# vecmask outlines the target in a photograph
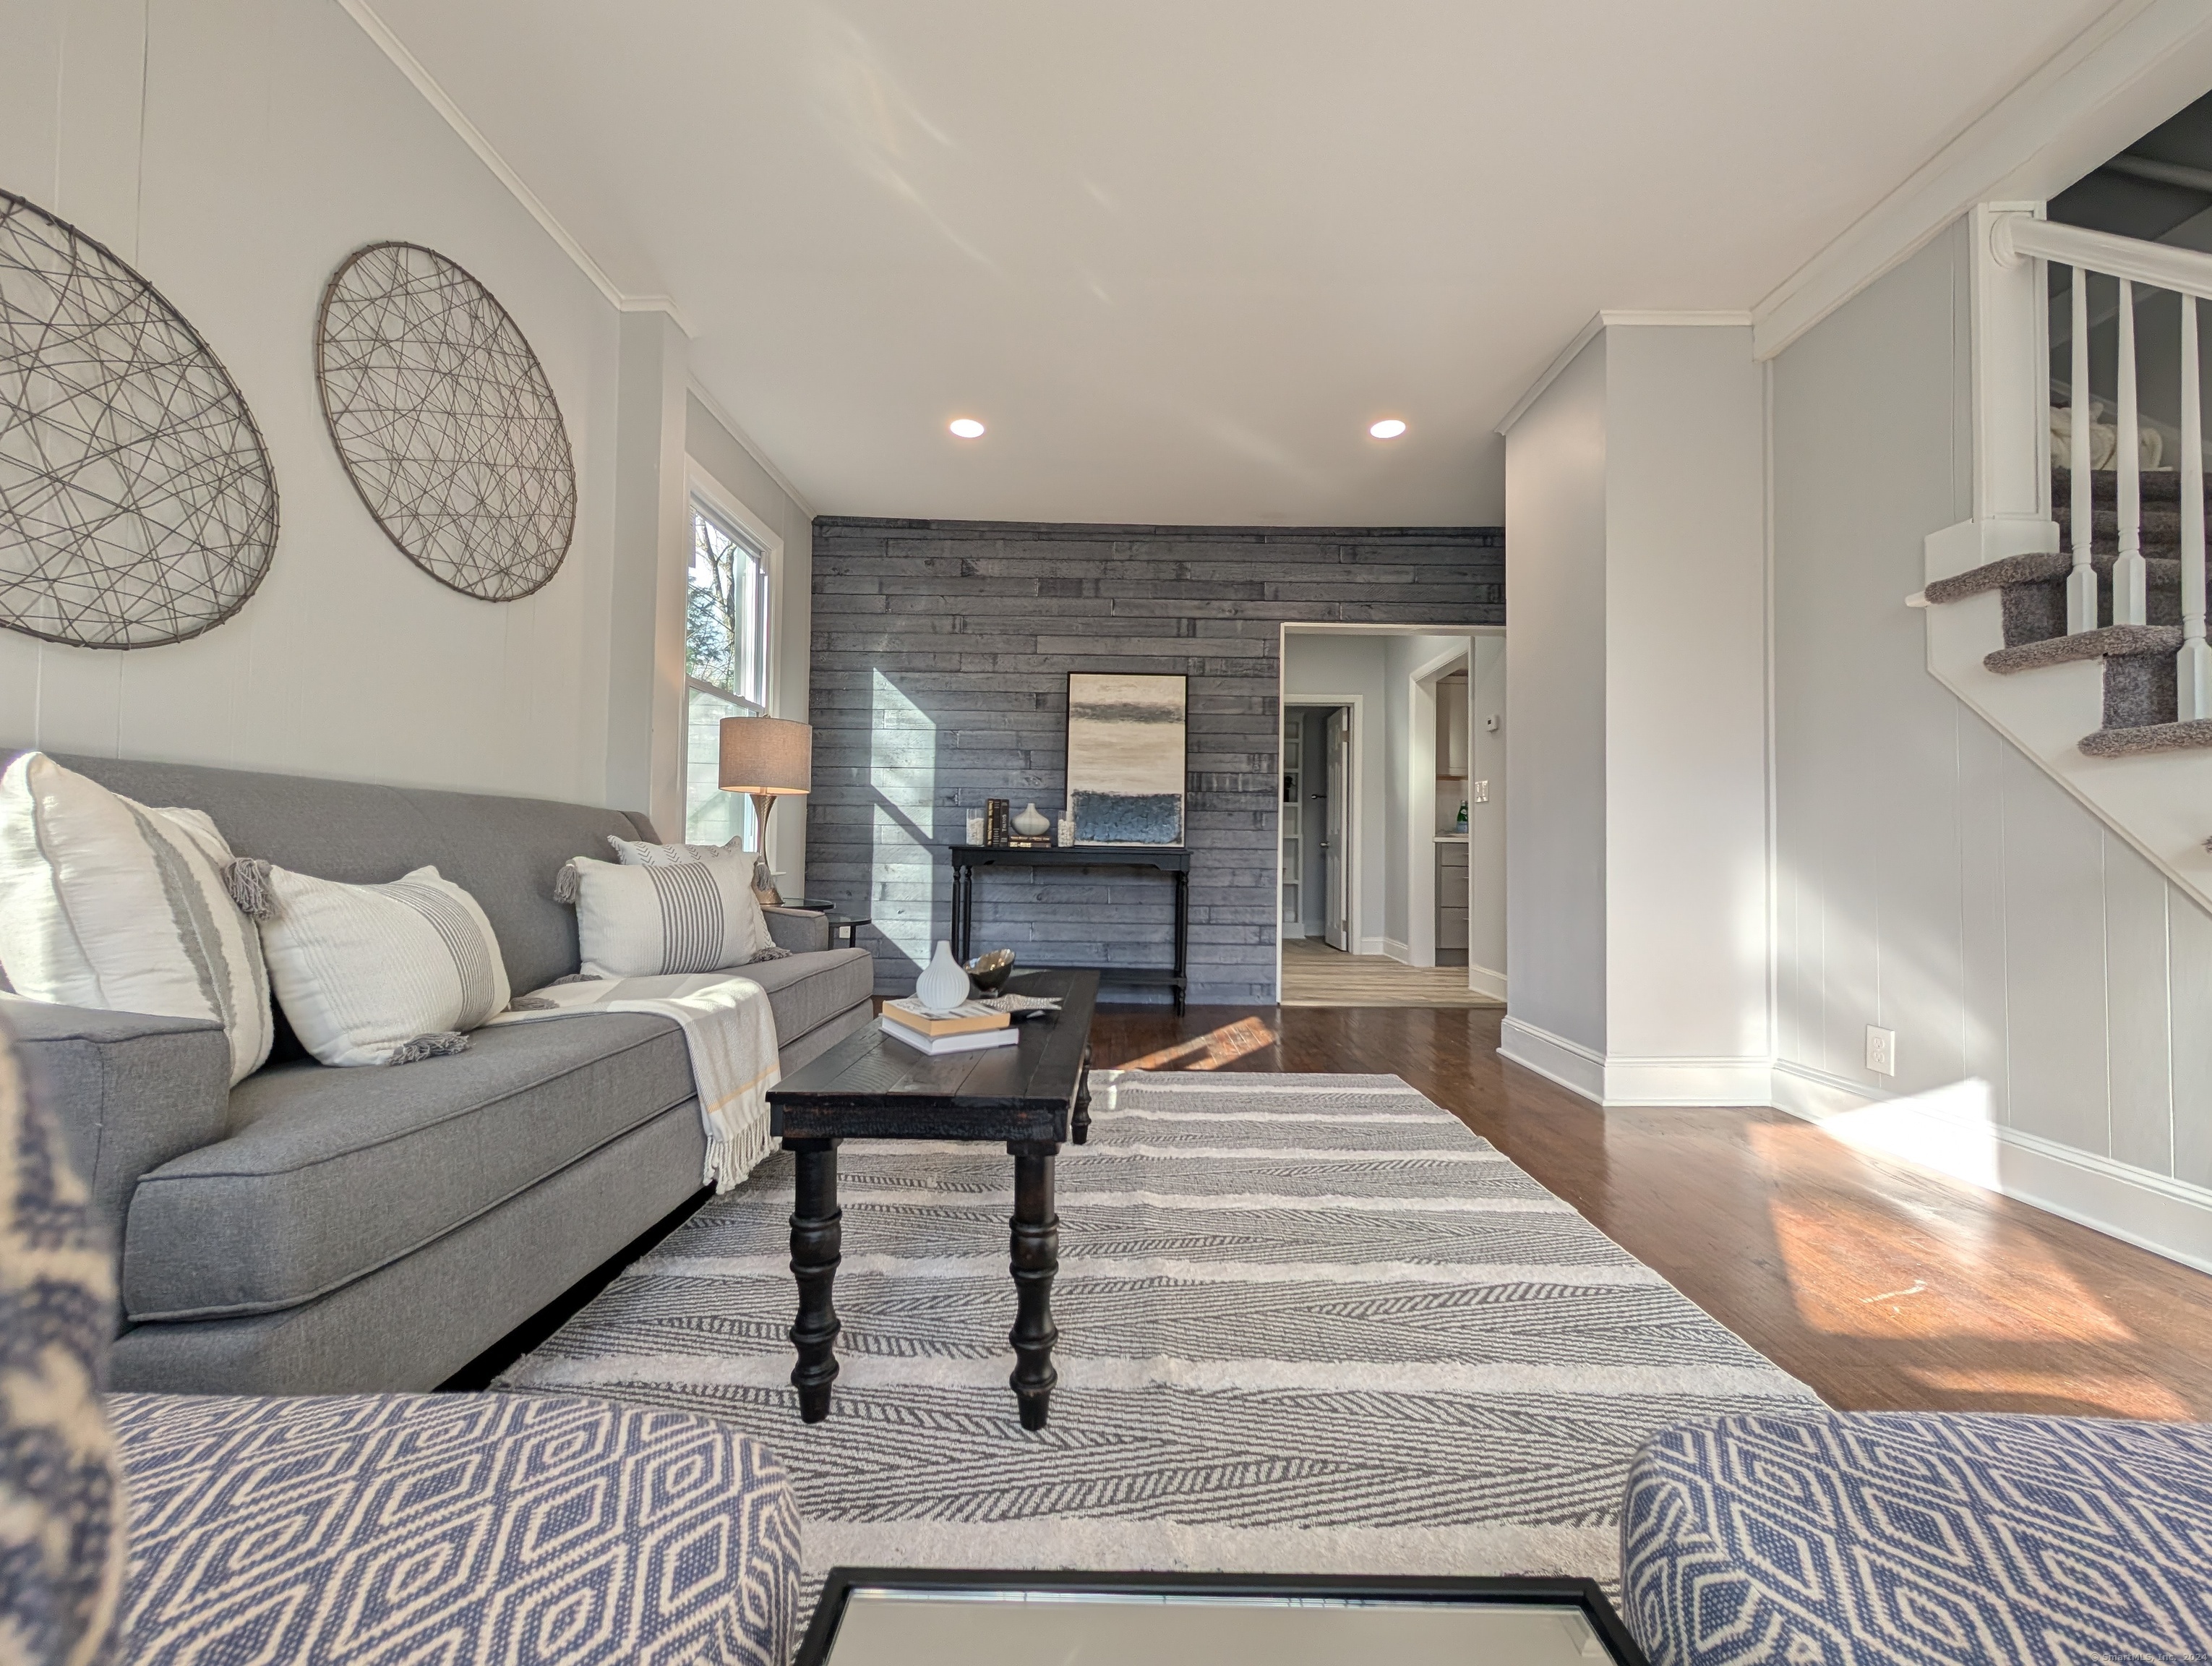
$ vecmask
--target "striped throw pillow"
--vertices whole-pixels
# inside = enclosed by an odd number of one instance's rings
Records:
[[[254,879],[262,940],[276,995],[304,1047],[324,1065],[343,1066],[402,1063],[465,1049],[466,1034],[508,1006],[511,990],[496,938],[480,907],[468,893],[426,866],[386,884],[347,885],[269,866]]]
[[[223,872],[233,854],[211,820],[200,811],[142,806],[36,751],[18,756],[0,775],[0,963],[16,993],[27,998],[90,1008],[216,1021],[230,1042],[234,1084],[258,1069],[269,1055],[272,1029],[269,986],[258,934],[226,891]]]
[[[777,955],[744,863],[722,860],[627,866],[580,857],[574,860],[579,935],[584,975],[599,977],[633,977],[721,970]]]

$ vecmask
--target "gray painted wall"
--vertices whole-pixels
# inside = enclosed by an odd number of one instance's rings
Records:
[[[1917,1093],[1972,1077],[1991,1084],[1996,1116],[2012,1129],[2198,1185],[2212,1183],[2212,1031],[2202,1018],[2212,991],[2212,921],[1926,672],[1923,618],[1902,603],[1923,579],[1922,538],[1970,513],[1966,241],[1958,227],[1820,325],[1774,362],[1772,411],[1780,1060],[1866,1092]],[[1899,1076],[1887,1083],[1863,1069],[1863,1027],[1871,1022],[1899,1031]]]
[[[808,802],[809,891],[870,909],[878,925],[879,988],[908,988],[932,943],[949,932],[950,873],[941,849],[992,794],[1030,801],[1056,818],[1063,801],[1066,675],[1072,670],[1177,672],[1189,676],[1188,838],[1193,854],[1191,942],[1194,1000],[1248,1003],[1273,1000],[1275,958],[1279,637],[1283,623],[1504,623],[1503,533],[1496,529],[1322,530],[1102,526],[822,518],[815,522],[811,718],[815,729],[815,789]],[[1103,870],[984,880],[976,918],[979,944],[1006,944],[1035,962],[1162,964],[1170,927],[1166,882]]]
[[[1605,1049],[1605,781],[1606,336],[1601,332],[1553,383],[1516,426],[1508,446],[1507,507],[1513,538],[1508,568],[1515,614],[1508,648],[1505,748],[1513,790],[1506,807],[1510,1011],[1515,1018],[1596,1052]]]

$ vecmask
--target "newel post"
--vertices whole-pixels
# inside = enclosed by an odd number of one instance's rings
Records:
[[[2059,530],[2051,514],[2047,293],[2044,264],[2014,249],[2008,230],[2014,223],[2044,217],[2040,203],[1996,203],[1978,205],[1971,212],[1971,321],[1972,356],[1973,519],[1982,529],[1982,560],[2059,550]]]

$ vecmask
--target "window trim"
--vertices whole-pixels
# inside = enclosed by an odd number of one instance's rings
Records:
[[[778,662],[781,634],[776,627],[783,595],[785,541],[695,459],[686,458],[686,511],[700,504],[735,529],[760,550],[769,589],[763,628],[763,714],[773,714],[779,709],[784,689]],[[684,572],[688,594],[691,544],[687,538]],[[742,697],[717,690],[735,700]],[[686,662],[686,687],[690,686]]]

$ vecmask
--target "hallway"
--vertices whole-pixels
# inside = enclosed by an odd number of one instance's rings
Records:
[[[1503,1007],[1503,1002],[1469,989],[1467,967],[1414,968],[1383,956],[1356,956],[1331,948],[1319,939],[1285,939],[1282,949],[1282,1005],[1288,1006],[1380,1007]]]

